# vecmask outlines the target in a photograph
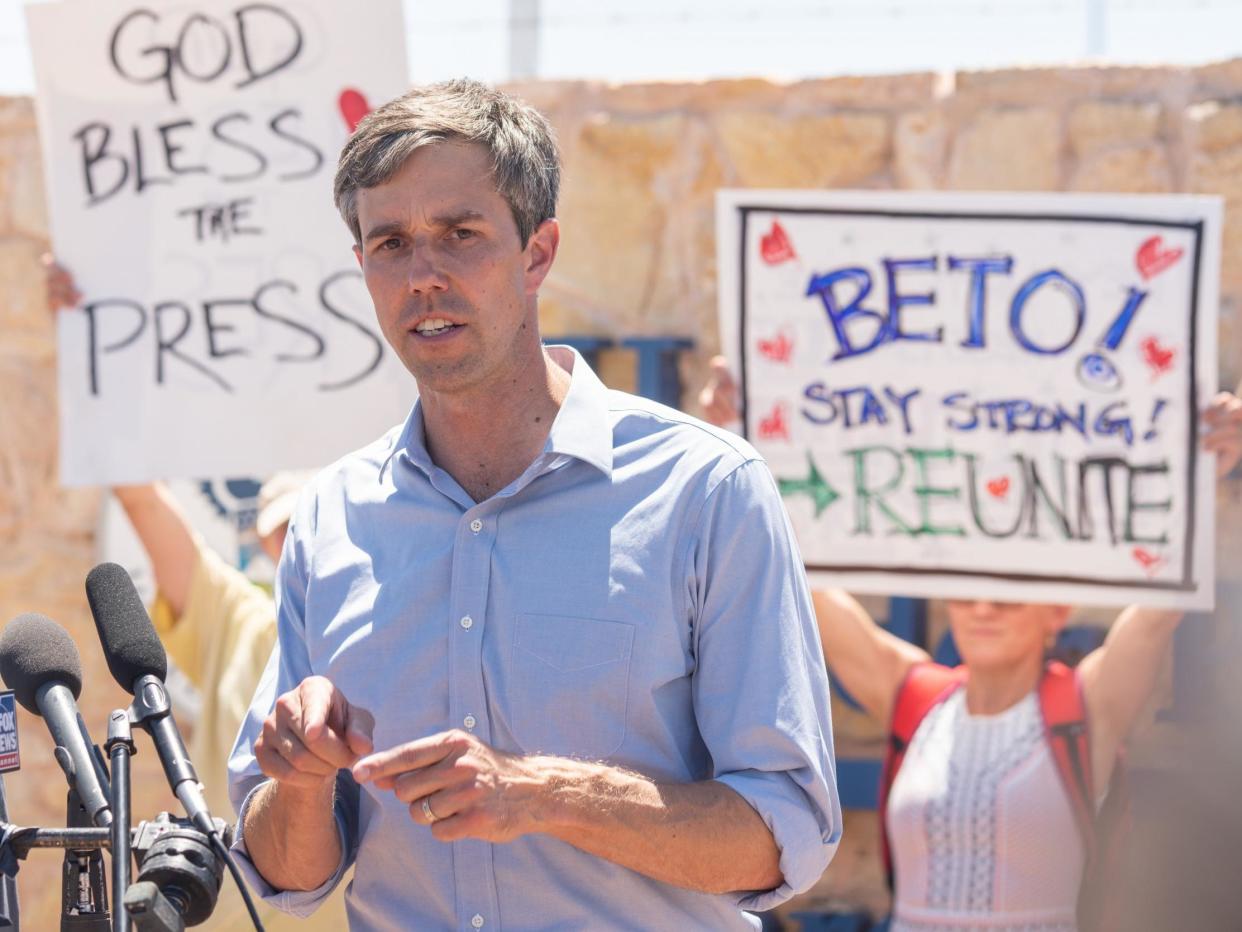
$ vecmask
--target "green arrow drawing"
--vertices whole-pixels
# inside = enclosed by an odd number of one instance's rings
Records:
[[[778,478],[778,488],[783,498],[803,493],[810,495],[815,503],[815,517],[817,518],[841,496],[826,482],[818,470],[808,450],[807,456],[809,471],[806,479],[794,479]]]

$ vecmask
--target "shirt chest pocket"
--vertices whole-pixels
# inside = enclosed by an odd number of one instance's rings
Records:
[[[626,623],[550,615],[525,614],[517,616],[511,657],[512,687],[510,698],[513,736],[526,752],[601,759],[617,750],[625,737],[630,667],[635,626]]]

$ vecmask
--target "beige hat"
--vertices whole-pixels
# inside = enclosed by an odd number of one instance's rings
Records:
[[[274,474],[261,486],[257,499],[256,532],[260,538],[266,537],[288,522],[292,516],[303,487],[314,477],[316,471],[286,471]]]

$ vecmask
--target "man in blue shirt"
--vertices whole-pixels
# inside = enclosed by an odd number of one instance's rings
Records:
[[[309,486],[292,521],[278,575],[278,643],[230,761],[232,795],[240,814],[237,848],[255,888],[282,909],[309,914],[354,863],[347,903],[352,927],[361,929],[750,928],[758,921],[743,911],[768,909],[818,880],[840,837],[826,676],[801,561],[770,472],[746,442],[660,405],[605,388],[577,354],[539,341],[536,295],[557,254],[559,158],[548,124],[539,113],[481,84],[461,80],[414,91],[368,115],[342,152],[335,190],[385,337],[418,382],[420,399],[405,424],[327,469]]]

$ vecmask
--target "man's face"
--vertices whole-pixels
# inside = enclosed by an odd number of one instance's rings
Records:
[[[554,259],[559,236],[555,220],[545,221],[523,249],[510,207],[493,185],[489,152],[482,145],[444,142],[418,148],[387,183],[358,192],[357,204],[362,243],[356,250],[383,334],[409,371],[416,377],[422,392],[452,393],[504,384],[509,374],[533,363],[540,353],[535,296]]]

